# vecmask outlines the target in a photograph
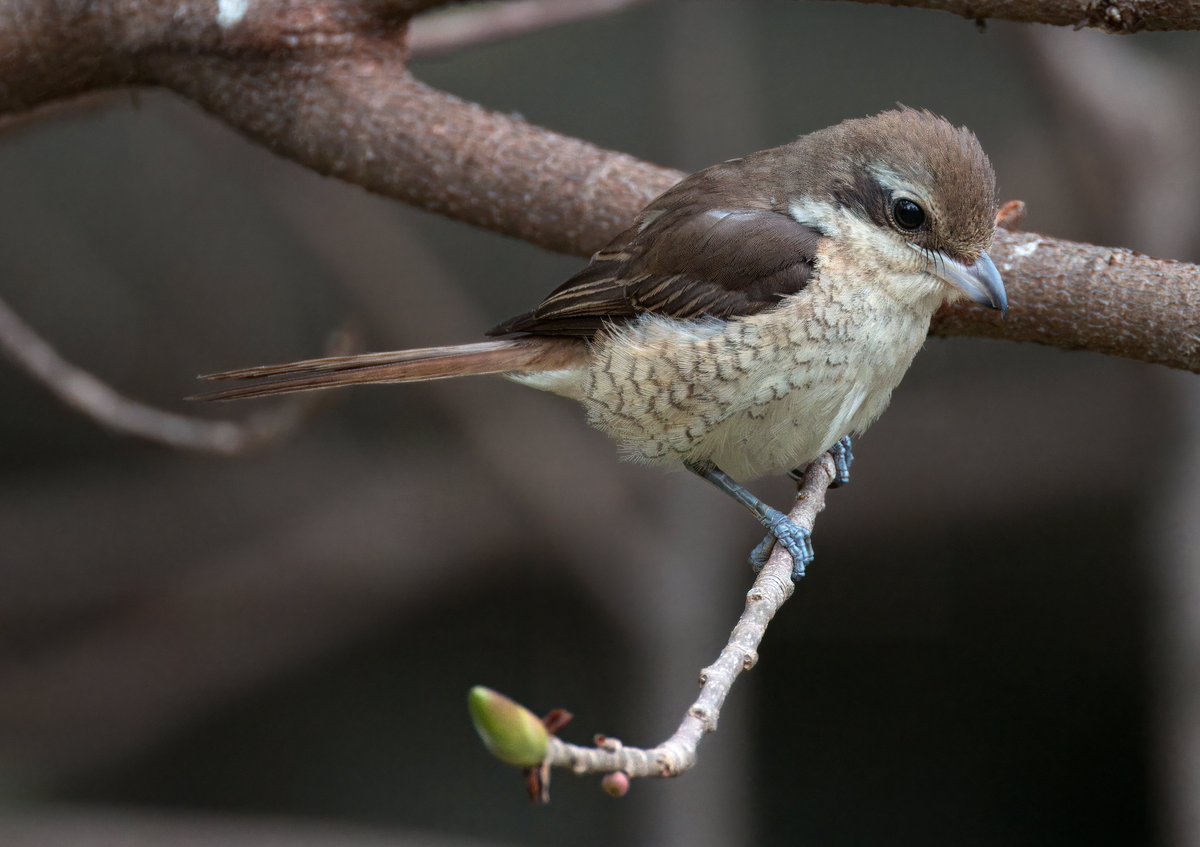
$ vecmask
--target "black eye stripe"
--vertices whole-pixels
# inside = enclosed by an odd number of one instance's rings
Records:
[[[916,231],[925,223],[926,217],[924,210],[915,202],[907,198],[899,198],[892,203],[892,217],[898,227],[906,231]]]

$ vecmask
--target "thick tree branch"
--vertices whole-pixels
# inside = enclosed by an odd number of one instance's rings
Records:
[[[1142,31],[1200,30],[1200,5],[1193,0],[856,0],[856,2],[942,10],[976,21],[994,19],[1075,27],[1095,27],[1111,33],[1132,33]]]
[[[152,62],[159,79],[272,148],[314,169],[431,211],[561,252],[589,254],[626,226],[636,211],[680,178],[681,174],[528,124],[516,117],[500,114],[431,88],[409,76],[397,55],[340,58],[326,63],[315,77],[307,60],[275,62],[265,69],[233,61],[165,57]],[[230,98],[231,90],[246,96]]]
[[[225,111],[243,129],[320,171],[334,174],[433,211],[559,251],[588,255],[621,230],[643,205],[683,176],[681,172],[665,169],[527,124],[437,91],[407,76],[397,80],[380,79],[380,69],[369,63],[356,71],[348,68],[325,80],[331,87],[293,111],[286,133],[271,119],[304,91],[312,93],[312,83],[290,76],[263,93],[271,103]],[[993,251],[1009,287],[1012,310],[1006,322],[978,309],[959,306],[936,322],[935,334],[1003,338],[1101,352],[1200,372],[1200,267],[1154,259],[1124,250],[1091,246],[1036,235],[999,233]],[[185,93],[203,101],[226,87],[222,69],[210,68],[215,77],[181,72],[174,81]],[[349,110],[354,132],[331,126],[318,109],[332,97],[365,107]]]
[[[290,0],[250,0],[242,17],[218,19],[218,4],[99,0],[69,19],[45,1],[27,0],[0,8],[0,112],[25,108],[75,90],[126,79],[170,87],[275,150],[310,167],[432,211],[563,252],[588,255],[623,228],[639,208],[683,175],[468,103],[415,81],[407,72],[402,38],[405,14],[431,3],[396,0],[297,3]],[[1000,235],[995,250],[1014,303],[1009,321],[1000,322],[980,310],[956,308],[938,322],[934,332],[1029,341],[1099,351],[1200,372],[1200,345],[1195,306],[1200,298],[1200,268],[1156,260],[1123,251],[1071,243],[1043,236]],[[1120,3],[1117,11],[1138,14],[1139,26],[1191,26],[1197,4]],[[974,13],[1063,22],[1064,9],[1084,7],[1068,2],[971,4]]]
[[[658,746],[646,749],[627,747],[611,738],[603,738],[593,747],[572,745],[552,736],[547,761],[551,766],[571,769],[575,774],[620,772],[632,777],[671,777],[679,775],[695,765],[698,745],[705,735],[716,730],[721,709],[737,677],[757,663],[759,646],[774,615],[791,596],[794,588],[791,578],[792,560],[782,546],[776,545],[768,562],[759,573],[746,597],[746,605],[718,658],[701,672],[699,694],[673,735]],[[817,515],[825,507],[825,496],[835,474],[832,458],[826,455],[806,469],[794,507],[788,516],[793,522],[811,532]]]
[[[1011,308],[1007,319],[961,303],[941,313],[931,329],[935,335],[985,337],[1038,343],[1069,349],[1087,350],[1200,372],[1200,266],[1151,258],[1123,248],[1105,248],[1026,233],[1012,233],[999,229],[991,252],[1009,287]]]
[[[374,89],[375,109],[351,112],[365,120],[355,128],[375,140],[373,145],[354,144],[357,134],[326,127],[319,113],[299,109],[290,128],[310,141],[302,146],[260,120],[284,107],[286,92],[267,109],[237,110],[241,126],[274,146],[291,145],[289,152],[311,166],[398,197],[423,208],[563,252],[588,255],[621,230],[644,204],[684,175],[554,133],[439,92],[408,77],[391,83],[370,78],[366,70],[337,76],[328,94],[368,105]],[[1079,244],[1043,236],[999,232],[992,252],[1009,286],[1012,311],[1006,321],[971,306],[958,306],[937,320],[935,334],[986,337],[1035,342],[1073,349],[1086,349],[1200,372],[1200,267],[1154,259],[1123,250]],[[218,81],[181,73],[179,81],[192,96],[203,97]]]

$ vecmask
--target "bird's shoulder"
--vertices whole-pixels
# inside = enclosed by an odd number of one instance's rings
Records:
[[[680,320],[710,317],[726,319],[755,314],[777,305],[782,298],[801,292],[815,276],[815,261],[822,234],[792,219],[760,177],[740,160],[732,160],[689,176],[647,206],[630,227],[592,257],[591,263],[548,295],[535,309],[497,326],[489,335],[524,333],[556,335],[593,336],[607,324],[620,323],[648,313]]]

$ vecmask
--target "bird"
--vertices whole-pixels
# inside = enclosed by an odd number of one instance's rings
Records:
[[[1008,305],[1004,284],[989,254],[998,206],[994,170],[975,134],[929,111],[901,107],[804,134],[790,143],[719,163],[685,178],[641,209],[629,226],[535,307],[496,326],[478,343],[332,357],[228,371],[202,377],[234,384],[201,399],[232,400],[371,383],[401,383],[476,375],[496,375],[581,402],[589,424],[613,438],[623,459],[665,467],[683,467],[713,484],[751,511],[769,533],[750,558],[759,569],[776,541],[791,555],[793,580],[801,579],[814,558],[808,532],[746,489],[743,483],[766,474],[789,472],[793,475],[829,451],[836,461],[836,482],[848,482],[852,441],[880,416],[926,338],[932,316],[941,305],[965,298],[1006,314]]]

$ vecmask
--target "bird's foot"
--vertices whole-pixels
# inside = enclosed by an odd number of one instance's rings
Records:
[[[847,485],[850,481],[850,474],[854,459],[852,448],[852,440],[850,436],[844,436],[828,451],[833,459],[835,466],[835,475],[829,487],[835,488]],[[788,472],[788,476],[799,484],[803,481],[804,474],[807,469],[797,468]]]
[[[751,562],[757,573],[767,561],[771,548],[775,542],[781,543],[793,558],[792,579],[797,581],[805,575],[805,569],[814,559],[808,531],[798,526],[782,513],[766,504],[710,462],[687,462],[685,467],[719,488],[753,513],[770,534],[764,542],[759,544],[751,554]]]
[[[766,563],[776,542],[783,545],[793,560],[792,577],[793,582],[797,582],[805,576],[806,569],[814,560],[810,533],[790,520],[786,515],[772,509],[772,514],[762,521],[770,533],[755,547],[750,556],[750,563],[757,574]]]
[[[830,487],[840,487],[846,485],[850,482],[850,473],[854,458],[852,450],[852,441],[849,435],[842,437],[829,451],[834,461],[836,473]]]

